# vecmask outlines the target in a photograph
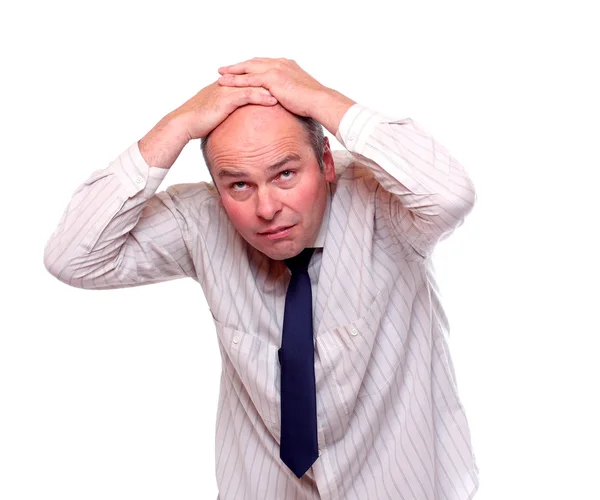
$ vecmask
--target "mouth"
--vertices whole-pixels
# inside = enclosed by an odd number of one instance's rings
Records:
[[[295,226],[283,226],[275,229],[259,233],[259,235],[269,239],[277,239],[282,238],[288,235],[289,233]]]

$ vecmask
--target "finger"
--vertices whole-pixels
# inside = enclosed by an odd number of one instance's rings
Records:
[[[238,74],[264,72],[273,64],[274,59],[262,58],[253,58],[255,59],[244,61],[239,63],[218,68],[218,72],[222,75],[227,73]]]
[[[269,90],[263,87],[247,87],[250,89],[255,93],[263,94],[264,95],[274,97]]]
[[[251,61],[246,61],[241,63],[240,63],[229,66],[221,67],[218,70],[219,74],[223,75],[226,74],[242,74],[246,73],[251,72],[254,65]]]
[[[278,103],[276,98],[270,94],[267,95],[262,93],[256,94],[252,93],[250,98],[248,100],[248,104],[255,104],[268,106],[272,106]]]
[[[238,87],[262,87],[269,88],[264,85],[265,81],[264,74],[245,74],[239,75],[229,74],[225,74],[217,80],[219,84],[223,86]]]
[[[233,93],[231,97],[233,104],[237,107],[247,104],[255,104],[271,106],[277,103],[277,99],[269,93],[266,89],[259,87],[247,87]]]

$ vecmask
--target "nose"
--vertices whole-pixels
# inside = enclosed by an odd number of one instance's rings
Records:
[[[257,216],[266,220],[272,220],[281,209],[281,203],[277,197],[270,188],[265,187],[259,189],[257,193],[256,204],[256,214]]]

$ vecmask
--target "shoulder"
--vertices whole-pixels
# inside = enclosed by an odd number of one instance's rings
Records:
[[[205,204],[218,203],[218,194],[213,184],[205,182],[199,182],[197,183],[185,183],[175,184],[168,187],[165,192],[178,203],[187,206],[199,206]]]
[[[191,222],[198,227],[207,226],[211,221],[216,221],[222,218],[226,214],[220,202],[218,193],[212,183],[202,182],[196,183],[183,183],[170,185],[166,189],[156,195],[165,204],[170,206],[172,210],[176,211],[178,216]]]
[[[336,174],[336,185],[343,185],[350,188],[354,186],[362,185],[367,187],[371,190],[375,191],[379,185],[372,172],[360,159],[360,155],[355,155],[345,150],[336,150],[332,152]]]

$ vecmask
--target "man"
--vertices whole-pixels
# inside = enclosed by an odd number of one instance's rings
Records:
[[[411,119],[391,120],[318,83],[292,60],[259,58],[219,69],[221,77],[163,119],[140,141],[135,143],[106,168],[97,171],[76,191],[45,251],[45,266],[59,280],[76,287],[98,289],[136,286],[188,276],[200,282],[214,318],[223,363],[216,431],[216,472],[220,499],[341,499],[471,499],[478,488],[478,472],[471,449],[469,428],[457,390],[446,340],[449,325],[440,303],[430,257],[436,244],[460,225],[475,203],[474,187],[464,169],[447,151]],[[202,149],[214,183],[180,184],[155,193],[184,145],[202,137]],[[318,125],[322,125],[349,150],[332,152]]]

